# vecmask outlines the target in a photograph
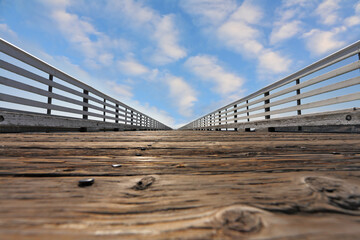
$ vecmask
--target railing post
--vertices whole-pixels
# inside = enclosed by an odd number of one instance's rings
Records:
[[[83,99],[83,103],[87,104],[89,100],[87,100],[89,99],[84,97]],[[83,110],[84,112],[88,112],[88,108],[87,106],[83,106]],[[89,92],[88,91],[84,89],[83,92],[85,95],[89,95]],[[88,115],[87,114],[83,114],[83,119],[88,119]]]
[[[301,106],[301,99],[299,99],[301,98],[297,99],[297,106]],[[296,92],[297,95],[300,95],[301,94],[301,90],[299,89],[297,89]],[[297,111],[297,115],[301,115],[301,109],[298,109]],[[296,81],[296,85],[300,84],[300,79],[297,79]],[[302,131],[302,126],[298,126],[298,131]]]
[[[247,121],[249,122],[250,121],[249,116],[249,106],[248,105],[249,101],[247,99],[246,101],[247,107],[246,105],[247,113],[247,118],[248,116]]]
[[[300,106],[301,104],[301,99],[297,99],[297,106]],[[300,89],[297,89],[296,92],[297,95],[300,95],[301,91]],[[300,84],[300,79],[297,79],[296,81],[296,85]],[[297,110],[297,115],[301,115],[301,110],[299,110],[301,109]]]
[[[133,110],[131,110],[131,125],[133,125],[134,121],[133,122],[134,118],[133,120],[134,115],[133,114]]]
[[[51,93],[52,93],[52,91],[53,87],[49,85],[48,88],[48,92]],[[48,104],[52,104],[52,98],[50,97],[48,97]],[[53,75],[49,74],[49,81],[53,81]],[[51,113],[51,109],[47,109],[47,114],[50,115]]]
[[[116,104],[116,114],[115,119],[116,117],[115,123],[118,123],[119,122],[118,118],[119,120],[119,114],[118,116],[119,111],[119,109],[118,111],[119,106],[120,105]]]
[[[219,116],[218,114],[219,118],[219,128],[220,126],[219,131],[221,131],[221,125],[220,127],[221,123],[221,111],[219,111]]]
[[[125,108],[125,115],[124,120],[124,124],[127,125],[127,118],[128,110],[129,109]]]
[[[235,113],[234,118],[234,123],[237,123],[237,113],[236,115],[237,111],[236,107],[237,109],[237,104],[235,104],[234,107],[235,111],[234,109],[234,115]],[[237,128],[234,128],[234,131],[237,131]]]
[[[228,122],[227,121],[227,109],[225,109],[225,113],[226,111],[225,116],[225,123],[227,127]],[[226,127],[225,130],[228,131],[228,128]]]
[[[264,101],[264,103],[265,105],[270,103],[270,99],[268,99]],[[265,92],[264,95],[264,97],[269,96],[270,93],[269,92]],[[270,107],[266,107],[265,110],[265,112],[269,112],[270,111]],[[265,118],[266,119],[270,119],[270,115],[266,115]]]
[[[103,109],[104,109],[103,114],[104,118],[103,119],[104,123],[106,121],[106,117],[105,119],[106,114],[105,109],[106,111],[106,104],[105,106],[106,100],[105,98],[103,101],[104,102]]]

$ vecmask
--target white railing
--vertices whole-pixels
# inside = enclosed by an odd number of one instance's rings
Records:
[[[79,121],[87,122],[94,121],[102,122],[102,126],[111,125],[112,129],[119,125],[117,129],[162,130],[170,129],[169,127],[139,111],[85,84],[15,46],[0,38],[0,51],[4,54],[0,62],[0,67],[2,70],[0,73],[0,97],[1,111],[14,110],[13,108],[7,108],[6,104],[14,104],[17,106],[16,110],[30,111],[27,109],[41,109],[33,112],[46,114],[46,116],[59,116],[72,118],[78,118]],[[26,97],[29,92],[35,97]],[[42,84],[29,84],[29,82],[36,82]],[[31,81],[23,81],[24,78]],[[44,96],[47,101],[40,101],[44,99]],[[14,60],[9,62],[8,58]],[[33,71],[27,69],[37,69]]]
[[[339,104],[352,102],[355,106],[350,111],[354,111],[359,107],[360,93],[359,85],[360,81],[359,71],[360,67],[360,41],[359,41],[310,65],[287,77],[234,102],[201,117],[180,128],[183,130],[219,130],[231,128],[236,130],[242,128],[247,129],[261,125],[266,127],[297,126],[301,127],[303,117],[316,113],[328,114],[334,110]],[[322,123],[318,121],[312,125],[325,125],[330,123],[325,121]],[[345,123],[354,124],[349,115]],[[281,119],[288,120],[293,119],[292,124],[288,125],[290,121],[281,121]],[[337,125],[334,119],[331,124]]]

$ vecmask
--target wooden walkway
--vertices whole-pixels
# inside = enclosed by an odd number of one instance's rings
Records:
[[[148,131],[141,132],[55,133],[1,134],[0,147],[0,239],[359,239],[360,233],[360,134],[269,133],[254,133],[199,131]],[[79,179],[94,178],[93,186],[79,187]]]

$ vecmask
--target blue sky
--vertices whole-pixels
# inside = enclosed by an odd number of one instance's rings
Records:
[[[172,127],[179,127],[200,116],[276,81],[349,44],[359,40],[360,32],[360,0],[247,0],[243,1],[229,0],[79,0],[0,0],[0,37],[10,42],[84,82]]]

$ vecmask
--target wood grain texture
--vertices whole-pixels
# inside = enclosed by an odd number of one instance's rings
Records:
[[[0,239],[341,239],[358,239],[360,231],[360,134],[268,133],[253,132],[249,133],[202,131],[174,131],[154,132],[141,132],[55,133],[0,134]],[[93,185],[79,188],[78,181],[87,178],[95,178]],[[113,168],[112,164],[122,164]]]

